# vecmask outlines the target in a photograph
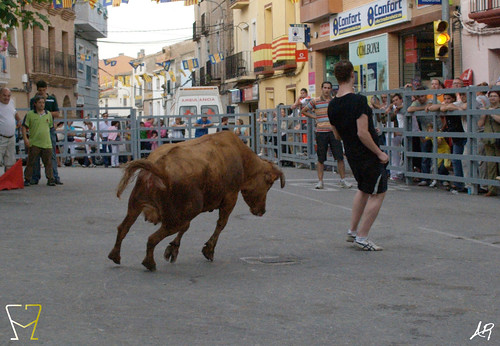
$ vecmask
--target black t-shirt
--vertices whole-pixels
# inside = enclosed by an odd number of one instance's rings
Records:
[[[363,144],[360,140],[357,133],[357,119],[363,114],[368,115],[368,128],[374,142],[378,145],[378,140],[375,128],[373,122],[373,114],[372,110],[368,105],[367,98],[362,95],[352,93],[339,97],[335,97],[330,102],[328,108],[328,116],[331,124],[335,126],[342,139],[348,160],[356,160],[377,159],[376,155]]]

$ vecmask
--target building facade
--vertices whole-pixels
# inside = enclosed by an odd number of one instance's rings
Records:
[[[434,46],[433,21],[441,19],[442,15],[441,5],[420,5],[421,1],[409,0],[397,0],[393,1],[379,0],[373,1],[357,0],[330,1],[326,0],[301,0],[301,22],[311,24],[311,46],[312,50],[311,67],[316,77],[309,80],[318,88],[322,80],[329,80],[335,85],[337,83],[333,74],[333,65],[341,59],[350,59],[355,67],[357,89],[369,91],[398,88],[410,82],[426,85],[432,77],[443,79],[443,63],[434,58]],[[451,43],[450,47],[451,71],[452,76],[460,76],[463,68],[461,58],[462,46],[459,23],[452,17],[450,23]],[[451,13],[460,4],[457,0],[449,4]]]
[[[75,49],[77,73],[78,84],[77,85],[77,107],[99,107],[99,88],[98,75],[99,57],[98,52],[97,39],[107,37],[107,10],[100,2],[96,2],[93,9],[88,1],[78,0],[75,5],[75,11],[76,15],[75,24]]]

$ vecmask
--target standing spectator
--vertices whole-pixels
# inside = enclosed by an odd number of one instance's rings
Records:
[[[488,109],[490,106],[490,102],[486,91],[482,92],[476,92],[476,109]],[[487,179],[487,161],[480,161],[478,169],[479,173],[479,177],[482,179]],[[477,154],[481,156],[485,156],[486,154],[483,141],[479,140],[477,143]],[[480,120],[480,115],[474,115],[472,121],[478,124],[479,118]],[[487,82],[482,82],[476,86],[483,87],[488,86]],[[480,186],[479,193],[487,193],[487,190]],[[479,127],[479,125],[477,129],[479,133],[484,132],[484,127]]]
[[[1,72],[5,74],[6,72],[7,74],[6,55],[7,55],[9,43],[6,35],[3,35],[0,41],[0,58],[2,61],[2,68]]]
[[[395,149],[401,148],[402,142],[402,133],[404,126],[404,116],[401,112],[403,107],[403,100],[401,94],[394,94],[391,99],[391,103],[386,110],[388,125],[386,125],[390,128],[401,129],[392,133],[392,142],[390,137],[390,133],[388,133],[388,137],[386,141],[389,146],[394,147],[391,150],[391,165],[398,168],[402,166],[402,160],[401,151]],[[394,169],[390,171],[390,179],[395,180],[402,179],[403,176],[399,169]]]
[[[349,164],[358,183],[358,190],[354,198],[350,228],[347,235],[347,241],[352,242],[359,248],[366,251],[377,251],[383,249],[367,238],[382,205],[387,189],[387,173],[385,165],[388,161],[388,156],[379,147],[377,143],[377,136],[372,118],[373,114],[365,96],[354,94],[354,70],[351,61],[342,60],[335,65],[335,76],[340,84],[338,93],[328,106],[328,117],[332,125],[337,140],[342,139],[345,145],[346,154]]]
[[[17,112],[11,99],[11,93],[10,89],[4,87],[0,89],[0,166],[4,166],[4,170],[6,171],[15,164],[16,160],[15,156],[16,152],[15,148],[16,144],[16,140],[15,135],[17,126],[21,120]]]
[[[216,131],[216,132],[225,131],[229,131],[228,123],[229,119],[227,116],[223,116],[221,119],[220,125],[219,126]]]
[[[148,139],[147,134],[147,130],[144,130],[145,125],[143,121],[141,121],[140,124],[140,129],[139,133],[140,137],[140,143],[141,155],[140,153],[141,158],[147,157],[149,155],[141,151],[147,151],[151,149],[151,143],[150,143],[146,140]]]
[[[263,112],[261,111],[257,120],[257,126],[259,126],[261,135],[260,134],[259,143],[260,143],[262,147],[260,153],[257,155],[262,156],[267,156],[267,148],[266,146],[268,142],[268,137],[267,132],[268,134],[267,115]]]
[[[438,158],[437,163],[437,171],[439,175],[449,175],[448,167],[449,168],[451,167],[451,163],[449,159]],[[441,137],[437,137],[437,154],[451,154],[450,148],[445,138]],[[426,128],[427,132],[433,132],[433,123],[428,123]],[[437,186],[437,181],[433,180],[429,186],[433,188]],[[433,137],[428,136],[424,139],[428,140],[433,141]],[[449,185],[446,181],[443,185]]]
[[[178,142],[183,140],[185,135],[185,124],[181,117],[176,117],[171,125],[174,129],[172,130],[170,138],[173,138],[172,142]]]
[[[312,98],[308,95],[308,91],[305,87],[300,90],[300,95],[298,99],[296,101],[291,107],[292,110],[298,110],[298,113],[302,115],[302,117],[306,117],[305,115],[301,113],[302,110],[307,104],[311,99]],[[307,119],[303,119],[305,120],[302,120],[300,125],[294,129],[296,129],[296,130],[300,129],[302,130],[306,130],[307,126]],[[307,139],[307,134],[303,133],[301,137],[302,141],[303,144],[307,144],[308,140]]]
[[[203,114],[200,120],[199,118],[194,125],[194,127],[197,127],[195,131],[195,138],[198,138],[206,134],[208,134],[208,127],[214,126],[213,125],[213,124],[208,118],[206,114]]]
[[[168,131],[166,127],[163,119],[160,119],[159,123],[160,125],[160,138],[162,138],[162,143],[164,143],[166,142],[166,138],[168,138]]]
[[[329,102],[332,100],[331,95],[332,85],[329,81],[322,82],[322,91],[321,96],[313,99],[302,109],[302,114],[316,120],[316,136],[318,161],[317,166],[318,184],[314,187],[317,189],[323,189],[324,161],[326,161],[328,148],[329,145],[335,160],[338,162],[338,169],[341,179],[339,185],[343,188],[349,188],[353,186],[345,180],[345,166],[343,158],[342,142],[334,137],[332,130],[332,126],[328,118],[328,112]]]
[[[45,166],[45,173],[48,181],[47,185],[52,186],[56,185],[53,174],[51,157],[53,148],[51,140],[50,129],[53,125],[53,120],[50,112],[45,110],[45,98],[39,95],[34,98],[35,111],[32,110],[28,112],[24,120],[22,129],[25,146],[28,150],[28,158],[24,174],[25,178],[24,182],[24,186],[30,186],[30,182],[33,174],[33,167],[35,160],[39,160],[41,158]],[[27,130],[29,130],[29,139],[28,136]]]
[[[74,158],[75,158],[76,146],[74,142],[76,133],[75,132],[75,127],[72,126],[73,122],[74,121],[68,121],[66,125],[66,138],[68,143],[68,147],[64,149],[65,156],[66,155],[67,155],[69,149],[70,161],[70,166],[75,167]]]
[[[158,140],[158,132],[156,130],[152,130],[151,133],[152,134],[151,139],[152,140],[151,145],[151,151],[153,151],[159,147]]]
[[[500,115],[494,114],[488,115],[481,115],[478,125],[480,127],[484,127],[484,133],[500,133]],[[499,139],[489,138],[483,138],[484,148],[487,156],[493,156],[497,157],[500,156],[500,150]],[[487,179],[497,179],[500,174],[498,163],[494,162],[487,162]],[[500,96],[499,91],[490,91],[488,95],[490,103],[490,107],[487,109],[496,109],[500,108]],[[488,197],[498,195],[497,187],[493,185],[488,185],[488,192],[484,195]]]
[[[244,124],[243,119],[239,118],[238,120],[237,118],[237,126],[234,130],[235,134],[242,140],[245,145],[246,143],[247,145],[248,141],[246,137],[248,137],[248,128],[244,126]]]
[[[30,109],[35,111],[35,97],[38,96],[45,98],[45,111],[50,112],[52,117],[52,119],[57,118],[60,116],[57,100],[54,95],[49,95],[47,91],[48,86],[46,82],[41,80],[36,83],[37,91],[36,95],[30,101]],[[63,185],[60,179],[58,172],[58,168],[56,156],[57,141],[55,128],[53,125],[50,129],[50,136],[52,143],[53,148],[52,157],[52,166],[55,183],[59,185]],[[40,160],[36,158],[33,168],[33,172],[31,184],[37,184],[41,176],[40,169]]]
[[[430,84],[430,88],[431,90],[435,90],[444,89],[445,87],[442,82],[439,79],[435,78],[431,80]],[[436,103],[443,103],[444,99],[442,94],[437,94],[436,97]],[[432,104],[434,101],[434,94],[429,94],[428,96],[427,94],[427,98]],[[423,127],[421,128],[426,128],[426,125],[422,125]]]
[[[111,126],[109,122],[108,117],[109,116],[107,112],[106,112],[101,115],[102,119],[98,124],[98,130],[100,133],[100,137],[103,143],[101,145],[101,152],[103,161],[105,168],[107,168],[110,164],[111,159],[110,156],[106,155],[106,154],[111,152],[111,148],[108,144],[108,135],[109,137],[108,128]]]
[[[108,143],[110,143],[111,151],[112,155],[111,156],[111,168],[115,168],[119,167],[119,147],[120,137],[118,132],[119,128],[119,123],[118,121],[115,121],[111,122],[111,126],[108,127]]]
[[[84,166],[87,167],[96,167],[96,166],[93,162],[92,155],[91,157],[92,151],[92,147],[95,146],[91,143],[95,141],[95,127],[92,122],[93,121],[86,121],[85,124],[87,132],[85,134],[85,140],[86,142],[85,147],[87,156],[84,161]]]

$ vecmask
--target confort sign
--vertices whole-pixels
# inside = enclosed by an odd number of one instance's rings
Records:
[[[330,17],[330,40],[336,40],[355,35],[364,32],[370,31],[389,26],[410,20],[408,13],[406,0],[383,0],[371,3]]]

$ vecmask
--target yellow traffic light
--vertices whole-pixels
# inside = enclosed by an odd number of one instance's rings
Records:
[[[449,49],[448,45],[450,40],[450,36],[448,33],[448,29],[449,25],[447,21],[441,20],[437,20],[439,21],[434,21],[434,43],[435,59],[438,60],[448,57]]]

